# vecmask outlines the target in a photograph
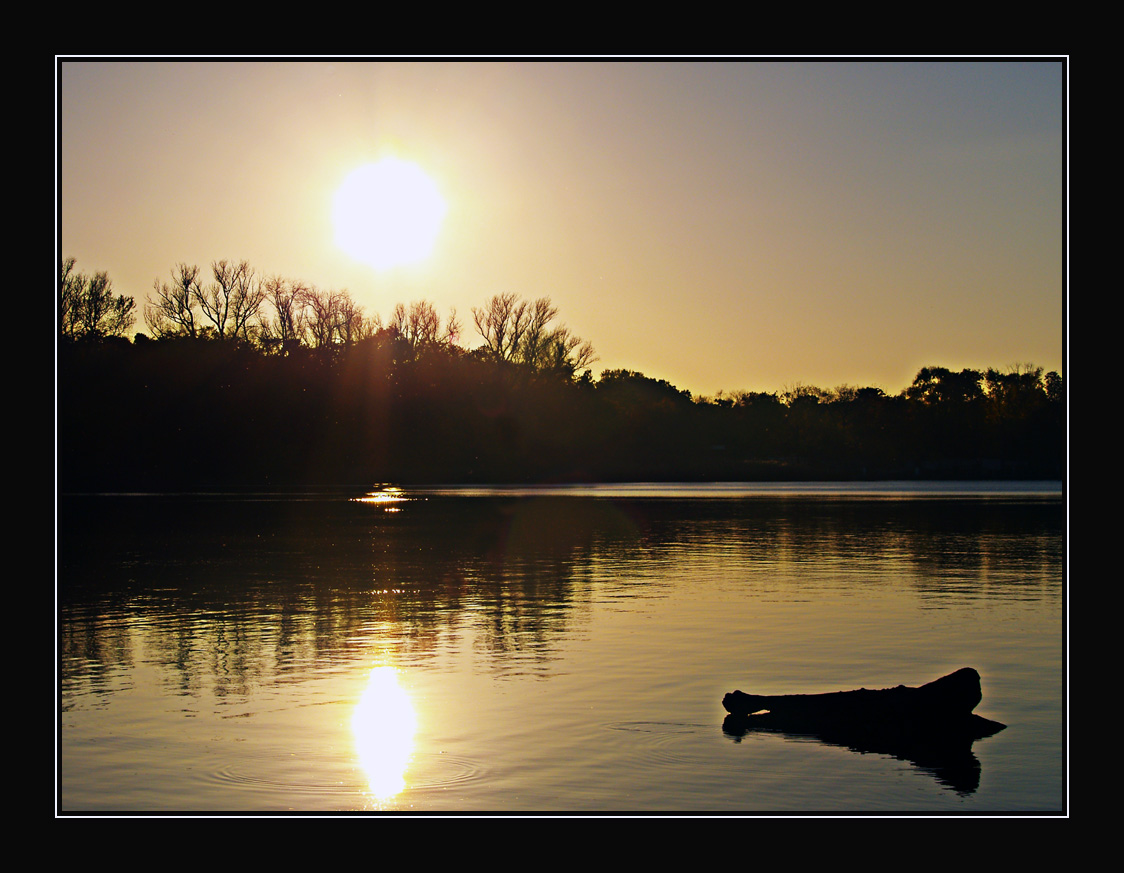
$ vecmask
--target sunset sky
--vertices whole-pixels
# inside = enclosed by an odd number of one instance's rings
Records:
[[[85,272],[107,271],[117,292],[134,296],[141,312],[151,290],[177,264],[246,259],[262,275],[278,275],[349,293],[369,313],[388,317],[396,304],[426,299],[444,316],[454,306],[464,328],[463,345],[476,346],[470,311],[501,291],[553,299],[565,324],[597,349],[594,376],[609,368],[630,368],[703,396],[730,390],[781,391],[792,385],[873,385],[897,394],[924,365],[979,368],[1029,362],[1063,373],[1066,72],[1061,61],[678,60],[490,62],[63,60],[59,62],[58,245]],[[332,227],[333,198],[348,174],[389,154],[419,166],[447,205],[433,252],[412,266],[379,271],[337,246]]]

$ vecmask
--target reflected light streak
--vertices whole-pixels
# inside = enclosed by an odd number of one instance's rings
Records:
[[[371,792],[378,800],[385,800],[401,792],[405,786],[405,773],[411,757],[417,725],[416,715],[409,697],[398,683],[396,672],[391,666],[373,668],[366,688],[357,705],[352,718],[352,728],[361,764],[367,776]]]
[[[401,508],[396,505],[409,499],[404,494],[401,489],[387,486],[377,491],[373,491],[361,498],[351,498],[355,501],[370,504],[382,505],[386,512],[397,512]]]

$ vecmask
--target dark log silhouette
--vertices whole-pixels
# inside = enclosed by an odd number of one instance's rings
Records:
[[[826,744],[842,746],[857,752],[889,754],[931,773],[939,782],[961,793],[972,793],[979,785],[980,765],[970,750],[974,741],[1002,731],[1006,726],[973,713],[982,696],[979,672],[971,668],[963,668],[920,687],[900,686],[877,690],[862,689],[821,694],[795,695],[754,695],[736,691],[726,694],[722,702],[728,713],[722,728],[727,735],[737,738],[756,730],[812,737]]]
[[[794,695],[752,695],[736,690],[724,696],[723,705],[729,713],[744,715],[767,711],[776,718],[799,719],[814,719],[818,721],[867,721],[875,719],[942,719],[969,715],[982,698],[979,672],[971,668],[963,668],[917,688],[900,685],[893,688],[878,690],[863,689],[822,694]]]

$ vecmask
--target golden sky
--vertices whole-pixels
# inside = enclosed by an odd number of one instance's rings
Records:
[[[178,261],[207,267],[215,259],[248,260],[259,273],[303,280],[324,289],[346,289],[368,314],[390,315],[396,303],[427,299],[443,314],[455,307],[472,347],[471,309],[500,292],[553,299],[564,323],[598,350],[594,370],[628,367],[701,395],[734,390],[778,391],[798,383],[830,388],[845,383],[901,391],[922,366],[1001,367],[1028,362],[1063,372],[1065,167],[1065,69],[1061,60],[999,61],[743,60],[449,62],[61,59],[58,65],[58,218],[60,255],[75,257],[82,272],[108,271],[116,292],[136,296],[139,309]],[[420,166],[448,206],[431,256],[413,266],[377,271],[336,246],[331,220],[333,197],[347,175],[389,153]]]

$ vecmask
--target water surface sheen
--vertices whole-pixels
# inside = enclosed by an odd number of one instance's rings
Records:
[[[820,484],[379,490],[366,494],[65,496],[58,503],[60,811],[504,811],[988,813],[1064,811],[1064,507],[1058,483]],[[965,665],[980,670],[984,698],[976,711],[1009,727],[976,743],[936,751],[839,742],[821,736],[724,730],[723,694],[732,690],[774,694],[921,684]]]

